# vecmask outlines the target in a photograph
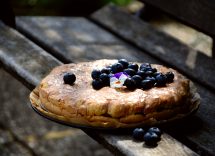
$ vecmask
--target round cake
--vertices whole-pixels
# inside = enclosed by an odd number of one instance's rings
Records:
[[[95,69],[99,69],[113,64],[117,62],[117,60],[96,60],[98,61],[66,64],[57,67],[52,70],[31,93],[30,96],[31,103],[33,108],[43,115],[54,120],[71,125],[83,127],[108,128],[124,128],[159,124],[181,118],[186,116],[198,108],[199,104],[199,96],[191,82],[181,74],[175,70],[161,65],[154,64],[150,65],[161,73],[174,72],[174,79],[172,83],[168,83],[164,86],[160,87],[156,87],[156,86],[146,90],[140,89],[130,90],[126,87],[118,88],[107,86],[97,90],[92,87],[92,83],[91,72]],[[76,81],[73,85],[65,84],[63,80],[64,74],[69,72],[74,73],[76,77]]]

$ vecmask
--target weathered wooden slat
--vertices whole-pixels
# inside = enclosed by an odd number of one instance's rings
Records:
[[[186,23],[202,31],[211,36],[215,36],[215,29],[214,31],[215,23],[215,2],[210,0],[188,0],[190,1],[184,0],[175,0],[173,1],[165,0],[139,0],[147,4],[155,7],[161,10]]]
[[[59,62],[59,61],[49,54],[44,52],[42,49],[21,35],[21,34],[6,26],[2,23],[0,21],[0,61],[3,66],[10,72],[25,84],[29,89],[33,89],[39,82],[40,79],[49,71],[54,67],[62,63]]]
[[[113,32],[120,37],[136,46],[141,49],[147,51],[151,55],[165,62],[171,66],[178,69],[190,77],[207,86],[215,90],[215,80],[213,76],[212,76],[215,70],[215,64],[214,60],[182,43],[176,39],[162,32],[161,32],[154,28],[149,24],[127,13],[122,11],[116,7],[112,5],[108,6],[110,7],[105,7],[92,15],[91,17],[94,22],[101,25],[107,29]]]
[[[33,36],[42,36],[38,38],[39,41],[39,39],[44,42],[42,43],[48,44],[57,45],[62,43],[74,45],[81,44],[106,44],[104,45],[111,44],[120,43],[121,41],[108,33],[104,31],[99,27],[90,22],[85,18],[77,17],[34,17],[18,16],[20,17],[16,17],[16,19],[17,27],[32,35]],[[45,40],[43,38],[44,36],[50,40],[43,41]],[[64,29],[59,32],[59,30],[63,27]],[[31,31],[27,32],[30,28]]]
[[[123,134],[123,132],[115,134],[97,132],[89,131],[84,131],[89,135],[94,138],[100,143],[105,142],[106,147],[108,147],[115,155],[132,156],[166,156],[170,155],[177,156],[196,156],[197,154],[190,151],[187,147],[182,144],[177,142],[177,143],[175,141],[172,137],[167,134],[163,134],[161,140],[156,148],[150,148],[146,146],[143,142],[134,142],[131,138],[129,134]],[[104,139],[104,137],[110,139],[107,143]],[[174,146],[176,145],[174,144],[178,144],[181,146]],[[117,151],[121,151],[120,153]]]
[[[79,45],[108,45],[119,44],[121,41],[113,37],[107,33],[97,26],[91,23],[84,18],[80,18],[76,17],[77,18],[72,18],[72,21],[70,17],[16,17],[17,29],[45,49],[51,52],[55,56],[59,59],[65,62],[70,62],[71,59],[75,61],[77,57],[74,58],[70,58],[71,54],[68,53],[79,52],[81,53],[77,55],[82,55],[83,51],[85,51],[84,47],[78,46]],[[63,27],[63,30],[60,29]],[[76,45],[76,48],[73,46]]]
[[[162,1],[158,0],[152,0],[154,1],[148,0],[139,0],[146,4],[153,9],[154,12],[158,10],[161,11],[161,10],[166,13],[177,19],[178,19],[184,23],[193,27],[211,36],[214,43],[214,40],[215,32],[213,28],[215,27],[215,5],[214,1],[208,0],[188,0],[190,1],[184,0],[177,0],[173,1],[163,0]],[[212,56],[214,59],[215,55],[215,51],[213,46],[212,48]]]
[[[46,73],[53,67],[57,65],[62,64],[37,46],[30,42],[21,35],[13,30],[8,28],[1,24],[0,28],[5,31],[0,31],[1,43],[4,41],[6,43],[0,45],[0,62],[9,70],[15,71],[21,69],[25,70],[26,75],[22,77],[22,72],[15,72],[15,74],[28,84],[29,82],[34,88],[41,79],[45,72]],[[131,135],[119,136],[121,135],[115,135],[110,132],[106,133],[100,131],[88,130],[84,131],[95,139],[100,141],[104,145],[108,145],[107,148],[111,150],[115,149],[114,150],[114,154],[119,155],[150,155],[157,154],[162,156],[169,155],[170,151],[175,154],[175,149],[178,149],[177,155],[197,155],[197,154],[168,135],[164,134],[162,140],[159,144],[158,150],[157,152],[157,148],[150,148],[142,147],[140,143],[134,142],[130,140],[132,140]],[[35,80],[29,79],[31,80],[26,80],[25,76],[27,76],[31,78],[35,78]],[[13,45],[17,45],[9,48],[7,45],[7,43],[12,46]],[[143,152],[138,154],[138,148],[136,147],[140,147],[140,152]],[[11,36],[7,36],[6,34],[11,34]],[[30,61],[34,61],[31,65]],[[37,54],[32,54],[32,51]],[[41,60],[46,60],[42,63]],[[13,52],[16,55],[12,55]],[[135,150],[131,149],[135,147]],[[22,57],[17,57],[20,55]],[[15,67],[19,67],[18,69]]]

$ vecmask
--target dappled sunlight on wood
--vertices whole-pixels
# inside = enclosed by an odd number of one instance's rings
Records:
[[[187,57],[185,62],[187,66],[191,69],[194,69],[196,65],[196,61],[198,53],[199,52],[193,51],[195,50],[190,50],[188,53]]]
[[[150,147],[145,145],[144,142],[138,142],[133,140],[127,135],[115,135],[111,134],[106,136],[111,140],[112,145],[114,145],[121,149],[124,153],[126,155],[139,155],[140,153],[144,155],[171,155],[172,149],[175,151],[173,155],[182,155],[183,152],[187,153],[188,155],[192,155],[194,154],[190,149],[183,145],[179,142],[173,139],[167,134],[163,134],[161,140],[156,147]],[[163,150],[164,148],[165,150],[165,151]]]
[[[77,129],[76,130],[72,129],[71,130],[67,129],[68,130],[56,131],[50,131],[45,134],[42,138],[48,140],[63,138],[67,137],[71,137],[73,135],[78,135],[83,134],[82,132]]]
[[[150,22],[154,27],[174,37],[193,48],[205,54],[210,57],[212,56],[211,52],[212,46],[212,39],[211,37],[200,32],[175,20],[171,18],[164,16],[159,17],[161,18],[152,19]]]
[[[47,29],[46,31],[45,29],[45,35],[49,38],[56,41],[62,41],[63,40],[60,34],[55,30],[51,29]]]
[[[161,54],[165,54],[166,53],[162,46],[156,46],[154,47],[156,50],[157,51]]]
[[[77,39],[81,41],[83,41],[87,42],[85,41],[90,42],[94,42],[98,39],[94,38],[96,37],[90,34],[85,33],[87,32],[83,32],[77,31],[79,32],[73,31],[72,33]]]

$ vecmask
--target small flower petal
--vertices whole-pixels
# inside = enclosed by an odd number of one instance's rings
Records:
[[[125,80],[129,77],[124,74],[123,74],[119,77],[119,81],[124,84]]]
[[[115,74],[114,73],[114,78],[115,76],[118,80],[119,78],[123,73],[124,72],[120,72]]]
[[[121,88],[123,86],[123,82],[122,84],[119,80],[115,81],[111,81],[110,83],[110,87],[113,88]]]
[[[111,76],[110,79],[110,86],[113,88],[119,88],[123,87],[124,83],[128,76],[128,75],[122,72],[118,73],[117,73]]]
[[[120,81],[115,77],[111,77],[110,79],[110,83],[115,83],[116,81]]]

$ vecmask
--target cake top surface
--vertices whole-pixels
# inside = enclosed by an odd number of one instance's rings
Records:
[[[99,60],[92,62],[86,62],[74,64],[67,64],[54,68],[50,74],[45,77],[42,81],[39,86],[39,92],[42,103],[50,103],[56,106],[62,110],[66,109],[69,113],[78,113],[84,116],[100,115],[109,116],[114,118],[118,118],[129,115],[138,113],[143,114],[151,113],[161,108],[171,108],[175,106],[180,105],[185,98],[189,96],[189,80],[187,79],[176,71],[170,68],[165,67],[161,65],[152,64],[152,67],[156,68],[160,72],[165,73],[170,71],[174,73],[175,77],[173,82],[167,84],[163,87],[154,87],[148,90],[136,89],[131,91],[125,87],[119,88],[104,87],[98,90],[93,89],[92,82],[91,73],[93,69],[99,69],[117,62],[117,60]],[[73,72],[76,76],[76,82],[72,85],[64,84],[63,75],[69,72]]]

